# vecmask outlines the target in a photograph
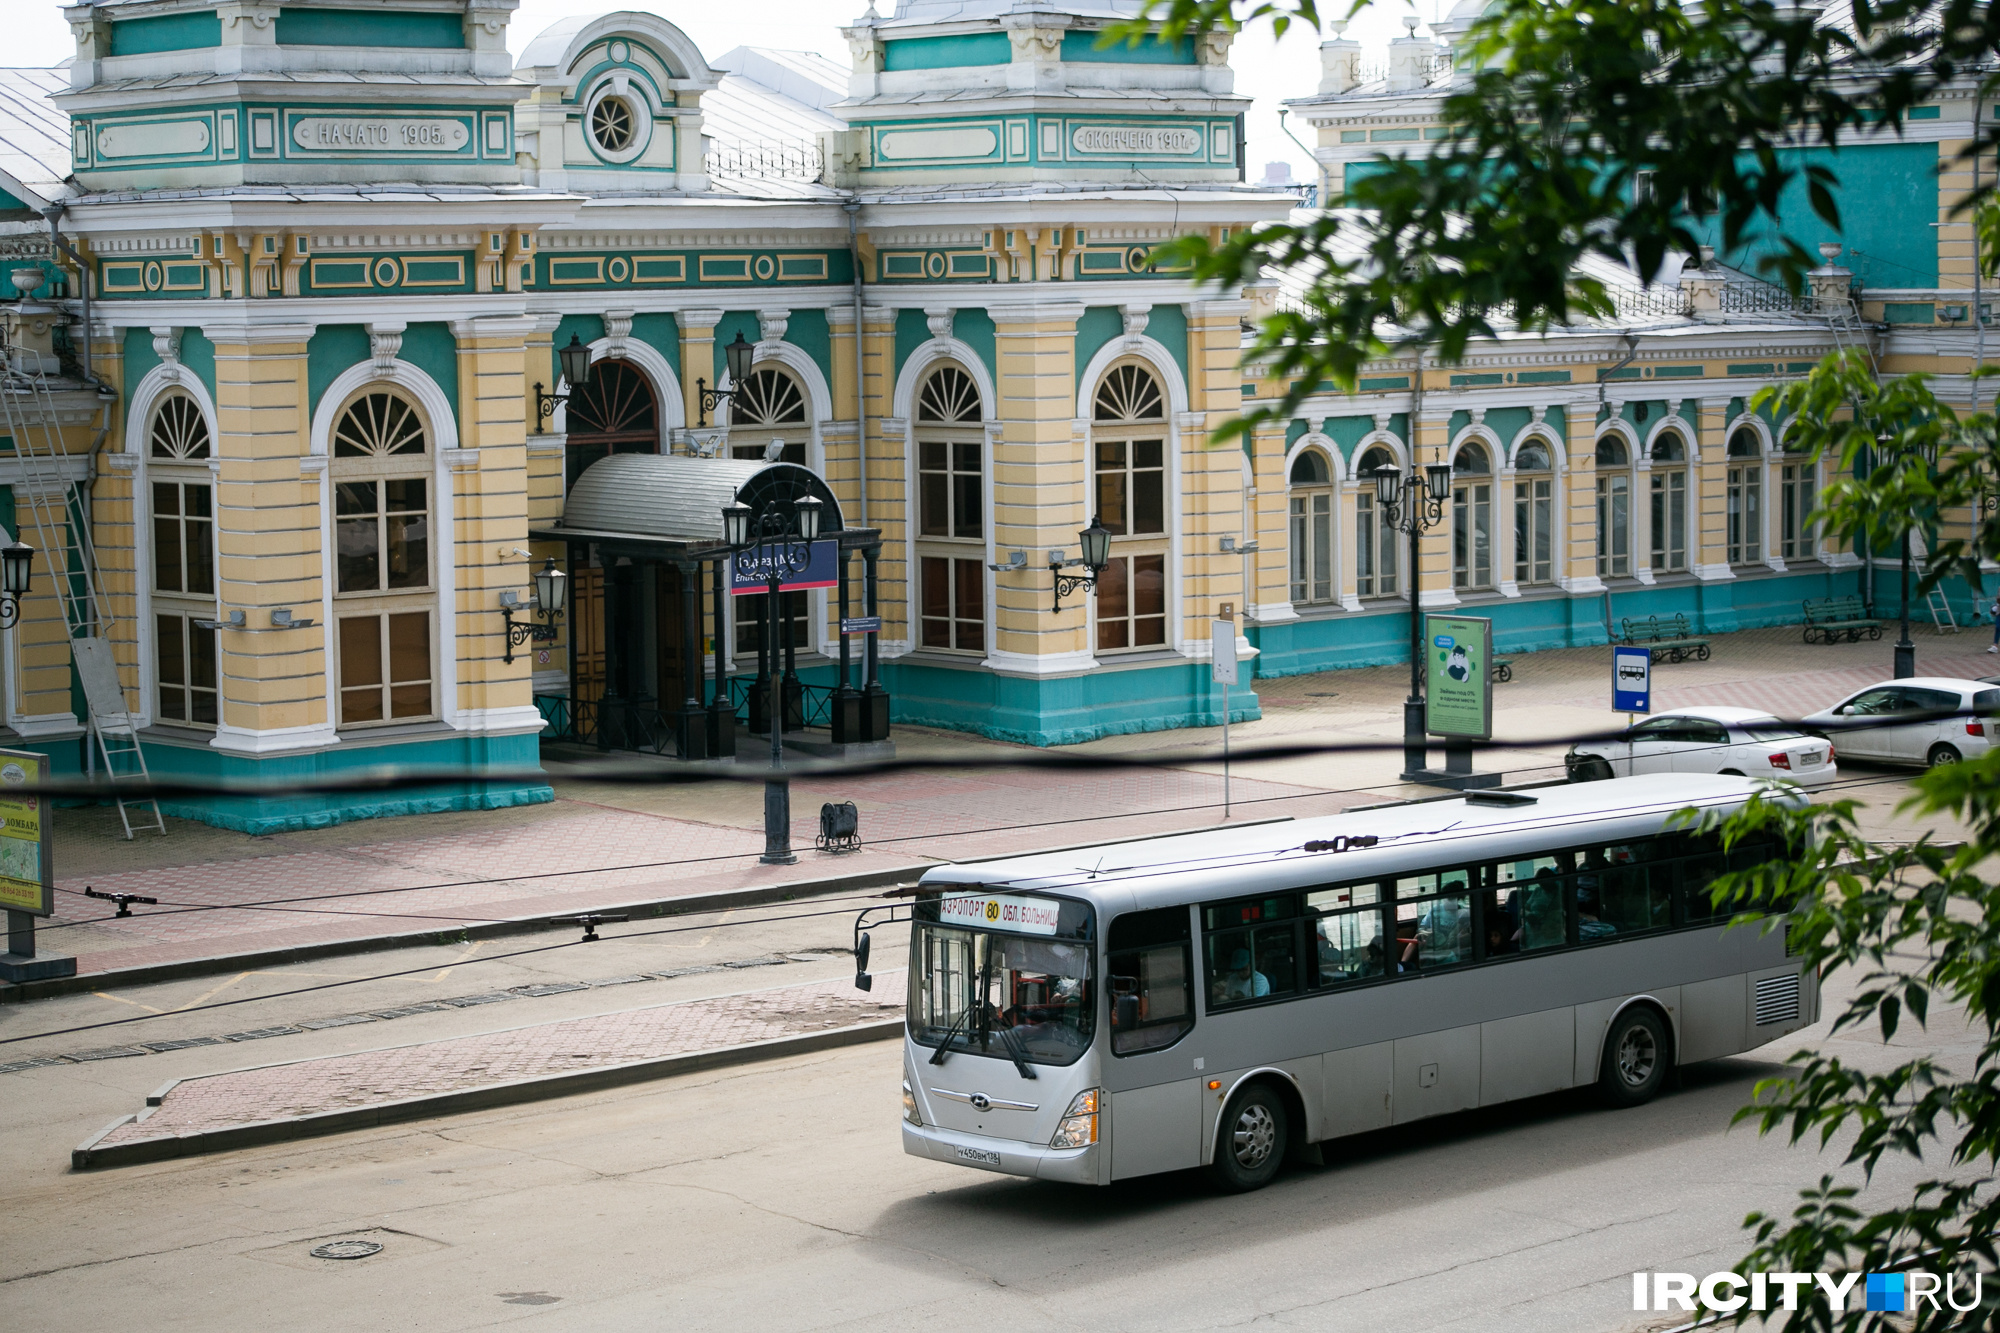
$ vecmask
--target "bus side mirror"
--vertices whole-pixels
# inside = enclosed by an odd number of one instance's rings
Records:
[[[1140,1020],[1140,1012],[1138,996],[1131,994],[1120,994],[1115,997],[1113,1021],[1114,1027],[1121,1030],[1129,1030],[1136,1027]]]
[[[862,932],[857,939],[854,952],[856,969],[855,987],[863,992],[872,991],[872,977],[867,970],[871,947],[870,933]]]

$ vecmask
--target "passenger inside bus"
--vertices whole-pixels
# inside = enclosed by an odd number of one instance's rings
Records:
[[[1520,948],[1524,951],[1556,947],[1565,943],[1566,934],[1561,897],[1561,879],[1552,868],[1545,867],[1537,871],[1524,890],[1516,892],[1524,898],[1518,937]]]
[[[1253,968],[1251,954],[1248,948],[1239,947],[1231,953],[1228,971],[1216,979],[1211,1004],[1223,1004],[1268,996],[1271,992],[1271,985],[1267,976]]]

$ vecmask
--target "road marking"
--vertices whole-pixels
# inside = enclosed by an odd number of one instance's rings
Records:
[[[190,1002],[177,1008],[174,1012],[178,1012],[197,1007],[221,992],[243,980],[253,974],[246,971],[235,976],[221,983]]]
[[[467,961],[483,947],[484,941],[474,941],[454,963],[443,968],[433,977],[428,980],[433,984],[439,983],[458,965]]]
[[[155,1014],[163,1013],[165,1011],[143,1003],[105,992],[91,992],[97,997],[134,1006]]]

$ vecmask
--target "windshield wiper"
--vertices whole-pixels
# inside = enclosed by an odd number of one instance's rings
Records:
[[[950,1051],[950,1044],[957,1034],[959,1029],[971,1012],[971,1008],[969,1004],[954,1021],[947,1031],[937,1050],[932,1055],[929,1062],[934,1065],[943,1065]]]
[[[1038,1076],[1026,1062],[1022,1055],[1018,1036],[1012,1028],[1004,1028],[1000,1033],[1003,1044],[1022,1078],[1034,1081]]]

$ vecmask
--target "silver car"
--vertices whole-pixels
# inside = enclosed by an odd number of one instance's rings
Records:
[[[1807,734],[1765,712],[1743,707],[1700,705],[1666,710],[1644,719],[1613,740],[1579,743],[1565,756],[1565,767],[1572,782],[1666,772],[1729,774],[1748,777],[1785,779],[1804,787],[1816,787],[1837,777],[1833,743]]]
[[[1981,756],[1994,744],[1994,728],[2000,725],[2000,688],[1980,680],[1916,677],[1873,684],[1802,720],[1802,726],[1835,740],[1844,757],[1933,767]]]

